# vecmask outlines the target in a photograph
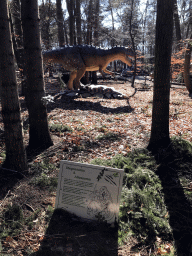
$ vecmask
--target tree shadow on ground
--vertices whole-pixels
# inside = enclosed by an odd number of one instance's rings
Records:
[[[54,103],[49,103],[47,107],[47,111],[50,112],[54,109],[56,108],[60,108],[64,110],[82,110],[84,111],[89,110],[99,112],[105,114],[111,113],[112,114],[127,113],[131,113],[134,109],[130,106],[129,101],[128,99],[127,102],[127,106],[122,106],[115,108],[102,106],[100,101],[107,101],[107,99],[99,99],[99,102],[92,102],[87,99],[88,100],[81,101],[73,99],[75,98],[71,98],[64,96],[62,97],[59,93],[59,95],[54,97]]]
[[[41,241],[41,245],[38,251],[30,255],[33,256],[62,256],[66,255],[75,256],[79,255],[96,256],[118,256],[117,235],[117,229],[109,227],[107,224],[95,222],[83,222],[77,217],[61,209],[56,209],[53,214],[43,240]]]
[[[20,180],[25,176],[22,173],[12,170],[7,169],[0,166],[0,201],[6,198],[9,194],[12,189],[17,183]]]
[[[179,152],[175,152],[171,149],[166,157],[162,160],[160,160],[161,164],[159,165],[157,173],[161,181],[163,189],[165,203],[169,214],[169,222],[172,229],[173,237],[174,241],[174,245],[178,256],[187,256],[192,255],[192,206],[190,200],[186,196],[184,192],[183,187],[180,182],[180,177],[183,176],[187,177],[192,177],[190,166],[192,167],[191,160],[187,157],[179,155]],[[181,169],[178,169],[177,161],[180,161],[181,158],[185,163],[187,168],[184,168],[181,173]],[[176,158],[172,156],[177,156]]]

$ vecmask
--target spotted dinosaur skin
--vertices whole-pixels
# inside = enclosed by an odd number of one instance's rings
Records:
[[[99,71],[103,75],[107,73],[114,76],[114,73],[106,69],[109,63],[115,60],[120,60],[130,66],[132,65],[129,57],[133,55],[133,51],[124,47],[115,47],[107,50],[85,45],[79,45],[75,46],[68,46],[44,52],[43,55],[43,62],[57,63],[62,65],[66,69],[71,72],[69,80],[67,86],[69,90],[78,89],[80,86],[80,79],[82,78],[86,71]]]

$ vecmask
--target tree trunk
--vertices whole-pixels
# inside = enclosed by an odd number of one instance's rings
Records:
[[[20,111],[20,107],[19,103],[17,86],[16,81],[16,75],[14,65],[14,59],[10,29],[9,21],[8,12],[7,0],[1,0],[0,3],[0,39],[1,37],[0,44],[0,89],[2,109],[2,115],[4,124],[5,134],[6,158],[3,166],[10,169],[23,172],[27,169],[27,163],[25,150],[23,142],[23,135],[21,122]]]
[[[13,33],[15,40],[16,45],[15,46],[14,48],[15,54],[19,68],[21,65],[22,67],[21,52],[23,49],[23,36],[21,24],[21,15],[20,0],[12,0],[10,7],[11,11],[12,20],[13,28]]]
[[[45,95],[44,90],[44,86],[42,58],[40,42],[39,20],[38,11],[38,4],[37,0],[21,0],[21,13],[23,29],[24,50],[25,54],[25,67],[27,79],[26,98],[26,102],[29,113],[29,149],[43,149],[47,148],[53,144],[50,135],[48,127],[46,106],[43,104],[42,99]]]
[[[68,42],[68,37],[67,32],[65,18],[64,20],[64,24],[63,22],[64,28],[64,34],[66,45],[70,44]]]
[[[60,48],[62,46],[64,46],[64,29],[63,25],[64,27],[63,13],[62,11],[61,0],[56,0],[57,16],[58,32],[58,36],[59,44]]]
[[[43,2],[40,6],[39,9],[40,13],[40,17],[41,35],[41,39],[44,46],[47,50],[50,49],[51,45],[51,38],[50,31],[52,19],[52,15],[56,16],[56,12],[54,11],[53,10],[53,3],[52,5],[51,0],[46,0],[46,1],[45,5],[43,0]]]
[[[93,26],[92,22],[93,12],[92,6],[93,8],[93,0],[89,0],[88,10],[87,23],[87,29],[86,44],[88,45],[92,45],[92,32]],[[90,74],[92,74],[88,71],[86,71],[84,77],[85,84],[89,84],[90,78]]]
[[[99,37],[98,33],[99,29],[99,16],[100,4],[100,0],[96,0],[95,3],[96,1],[95,6],[95,14],[94,18],[95,16],[94,23],[94,44],[95,46],[99,46],[99,42],[98,37]],[[92,74],[92,84],[97,84],[97,75],[96,71],[93,71]]]
[[[178,47],[178,49],[180,49],[180,45],[179,44],[181,39],[181,35],[180,22],[179,17],[177,4],[177,0],[174,0],[174,21],[176,36]]]
[[[21,22],[21,9],[20,0],[12,0],[11,4],[10,5],[11,18],[12,30],[12,35],[13,45],[15,56],[20,73],[22,78],[21,87],[21,95],[24,96],[24,94],[25,80],[23,79],[24,75],[24,64],[23,57],[24,53],[23,44],[23,34]]]
[[[149,144],[147,149],[154,151],[161,147],[166,147],[170,143],[169,130],[169,110],[170,88],[170,75],[171,55],[172,45],[173,23],[173,8],[174,8],[172,0],[157,0],[157,10],[156,31],[155,54],[155,61],[154,84],[153,105],[152,120],[151,135]]]
[[[92,24],[93,26],[92,22],[93,12],[92,8],[93,4],[92,1],[94,0],[89,0],[88,12],[87,23],[87,45],[93,44],[92,43],[92,26],[93,28]]]
[[[189,37],[190,29],[192,26],[192,1],[189,1],[189,13],[188,22],[189,20],[187,27],[186,34],[186,38],[188,38]]]
[[[81,32],[81,19],[80,4],[80,0],[76,0],[76,22],[77,38],[77,43],[80,45],[82,43]]]
[[[74,43],[74,0],[66,0],[68,12],[69,14],[69,29],[70,41],[70,45],[73,45]]]
[[[134,62],[135,60],[134,70],[132,82],[131,86],[134,88],[134,84],[136,73],[137,62],[136,55],[135,42],[134,35],[132,30],[133,20],[134,4],[134,0],[132,0],[131,3],[131,13],[129,21],[130,25],[130,34],[132,46],[134,53]]]
[[[188,44],[185,54],[184,69],[184,82],[186,87],[189,92],[190,95],[192,95],[192,82],[190,78],[190,62],[191,58],[192,46],[192,40],[188,43]],[[192,35],[191,34],[191,39],[192,39]]]

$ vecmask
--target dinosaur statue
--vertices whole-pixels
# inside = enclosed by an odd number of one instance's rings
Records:
[[[80,86],[80,79],[82,78],[86,71],[99,71],[104,77],[104,72],[114,76],[114,73],[106,69],[109,63],[115,60],[120,60],[130,66],[132,65],[129,56],[134,56],[133,50],[122,47],[116,47],[106,50],[98,48],[92,46],[82,45],[75,46],[68,46],[57,49],[43,52],[43,62],[57,63],[62,65],[66,69],[71,72],[69,80],[67,86],[69,90],[78,89]]]

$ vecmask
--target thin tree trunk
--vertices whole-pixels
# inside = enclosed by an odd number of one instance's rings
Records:
[[[69,29],[70,41],[70,45],[73,45],[74,43],[74,0],[66,0],[68,12],[69,14]]]
[[[99,37],[98,33],[99,29],[99,14],[100,4],[100,0],[96,0],[95,3],[96,1],[95,6],[95,12],[94,27],[94,44],[95,46],[99,46],[98,37]],[[97,75],[96,71],[93,71],[92,74],[92,82],[93,84],[97,84]]]
[[[170,88],[170,75],[171,57],[172,45],[173,23],[173,0],[157,0],[157,11],[156,30],[155,53],[155,62],[154,83],[153,106],[152,116],[152,120],[151,135],[149,144],[148,149],[156,151],[161,147],[166,147],[170,143],[169,130],[169,110]]]
[[[80,4],[80,0],[76,0],[76,21],[77,37],[77,43],[80,45],[82,43],[81,30],[81,19]]]
[[[58,31],[58,35],[59,45],[60,47],[64,45],[64,30],[63,26],[64,22],[63,17],[63,13],[61,4],[61,0],[56,0],[57,16]]]
[[[66,26],[65,19],[64,22],[64,33],[66,45],[68,45],[68,38]]]
[[[23,79],[24,75],[24,64],[23,57],[24,53],[23,44],[23,34],[21,22],[21,9],[20,0],[14,0],[11,2],[10,9],[11,15],[12,33],[13,45],[15,56],[20,73],[22,78],[21,87],[21,95],[24,96],[25,80]]]
[[[16,81],[16,75],[14,65],[14,60],[12,44],[9,21],[8,12],[7,0],[1,0],[0,3],[0,52],[0,90],[2,109],[2,115],[4,124],[5,134],[6,155],[6,159],[4,163],[4,167],[14,170],[24,172],[27,168],[27,163],[25,150],[23,140],[23,134],[21,122],[20,111],[20,107],[19,103],[17,86]]]
[[[180,45],[179,44],[181,39],[181,35],[180,22],[179,17],[177,4],[177,0],[174,0],[174,22],[176,35],[177,43],[177,48],[180,49]]]
[[[134,53],[134,58],[135,62],[134,69],[133,77],[131,86],[134,88],[134,84],[136,73],[137,62],[136,59],[136,54],[135,43],[134,36],[132,32],[132,26],[133,20],[132,22],[133,18],[134,0],[132,0],[131,5],[131,13],[129,23],[130,21],[130,34],[132,45],[132,46]]]
[[[94,0],[89,0],[88,12],[87,23],[87,42],[88,46],[90,44],[92,44],[92,5],[93,7],[92,1]]]
[[[92,15],[93,9],[92,11],[93,3],[92,5],[93,0],[89,0],[88,12],[87,23],[87,34],[86,41],[87,45],[91,45],[92,43]],[[86,71],[84,77],[85,83],[87,84],[89,83],[90,73],[89,71]]]
[[[192,1],[189,1],[189,16],[188,20],[189,20],[186,33],[186,38],[188,38],[189,37],[190,29],[192,26]]]
[[[188,44],[185,54],[184,69],[184,82],[186,87],[189,92],[190,95],[192,95],[192,82],[190,78],[190,62],[191,58],[192,46],[192,40],[188,43]],[[191,34],[191,39],[192,39],[192,35]]]
[[[14,48],[15,54],[19,68],[23,68],[22,63],[21,55],[23,48],[23,36],[21,24],[21,15],[20,0],[13,0],[11,3],[10,7],[11,13],[11,18],[13,27],[13,31],[12,31],[15,39],[15,43],[16,43]]]
[[[29,112],[29,149],[43,149],[47,148],[53,144],[50,135],[48,127],[46,106],[43,103],[42,99],[45,95],[44,90],[44,86],[42,58],[40,42],[39,20],[38,9],[38,4],[37,0],[21,0],[21,13],[23,29],[23,34],[25,57],[25,67],[27,79],[26,100],[27,107]]]

